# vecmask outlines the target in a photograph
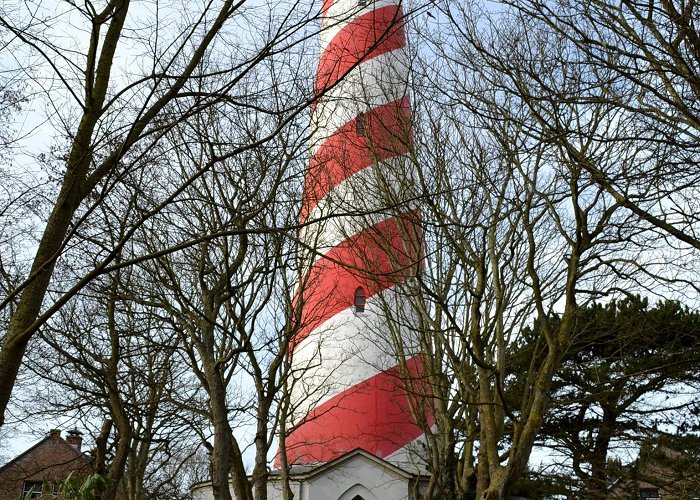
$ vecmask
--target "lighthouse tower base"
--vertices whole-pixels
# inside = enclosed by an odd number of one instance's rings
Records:
[[[314,466],[293,466],[290,471],[290,487],[294,495],[294,500],[414,500],[420,498],[429,480],[428,475],[412,473],[362,450],[357,449],[327,463]],[[278,471],[273,471],[269,477],[267,494],[268,500],[283,500],[283,487]],[[193,500],[213,500],[211,485],[207,483],[198,483],[192,487]]]

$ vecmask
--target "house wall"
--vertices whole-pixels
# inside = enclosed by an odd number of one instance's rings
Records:
[[[356,456],[314,477],[308,483],[308,491],[306,496],[302,495],[301,500],[315,500],[319,499],[338,500],[349,500],[359,493],[366,500],[408,500],[408,479],[398,475],[385,468],[367,460],[361,456]]]
[[[410,482],[408,478],[361,455],[357,455],[349,459],[328,468],[319,473],[311,473],[306,477],[291,481],[291,487],[295,500],[350,500],[359,494],[366,500],[409,500]],[[214,500],[210,484],[203,483],[192,488],[193,500]],[[282,484],[275,477],[271,477],[268,483],[268,500],[283,500]]]

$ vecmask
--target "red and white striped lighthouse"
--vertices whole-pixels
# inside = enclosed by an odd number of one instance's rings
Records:
[[[303,271],[295,298],[302,312],[291,355],[294,379],[286,449],[289,464],[317,464],[331,461],[358,448],[395,463],[416,462],[406,453],[423,434],[413,415],[421,414],[419,385],[423,363],[419,348],[412,306],[407,294],[410,281],[421,265],[423,243],[413,193],[413,168],[406,157],[410,149],[411,111],[407,94],[408,61],[402,9],[398,0],[324,0],[319,68],[316,81],[317,100],[311,121],[316,128],[312,145],[312,156],[305,182],[300,239]]]

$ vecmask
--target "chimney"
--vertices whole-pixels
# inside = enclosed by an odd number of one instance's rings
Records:
[[[76,428],[68,431],[68,437],[66,438],[66,442],[78,451],[81,451],[82,437],[83,433],[82,433]]]
[[[61,432],[60,429],[51,429],[48,434],[52,439],[54,441],[58,441],[58,438],[59,440],[61,436]]]

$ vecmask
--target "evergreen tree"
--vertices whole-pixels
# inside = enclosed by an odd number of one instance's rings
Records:
[[[680,434],[697,429],[698,402],[688,395],[695,393],[700,379],[700,314],[674,301],[664,301],[650,307],[648,300],[636,295],[622,300],[580,308],[577,313],[575,330],[561,369],[554,380],[551,406],[543,425],[541,439],[545,446],[566,456],[573,473],[579,482],[582,498],[603,498],[610,481],[620,472],[609,452],[621,447],[636,447],[635,441],[640,440],[661,426],[672,427]],[[518,366],[525,369],[533,359],[543,356],[542,348],[534,342],[522,344],[513,354]],[[536,325],[525,332],[524,339],[539,338]],[[510,397],[516,396],[519,391],[515,390]]]

